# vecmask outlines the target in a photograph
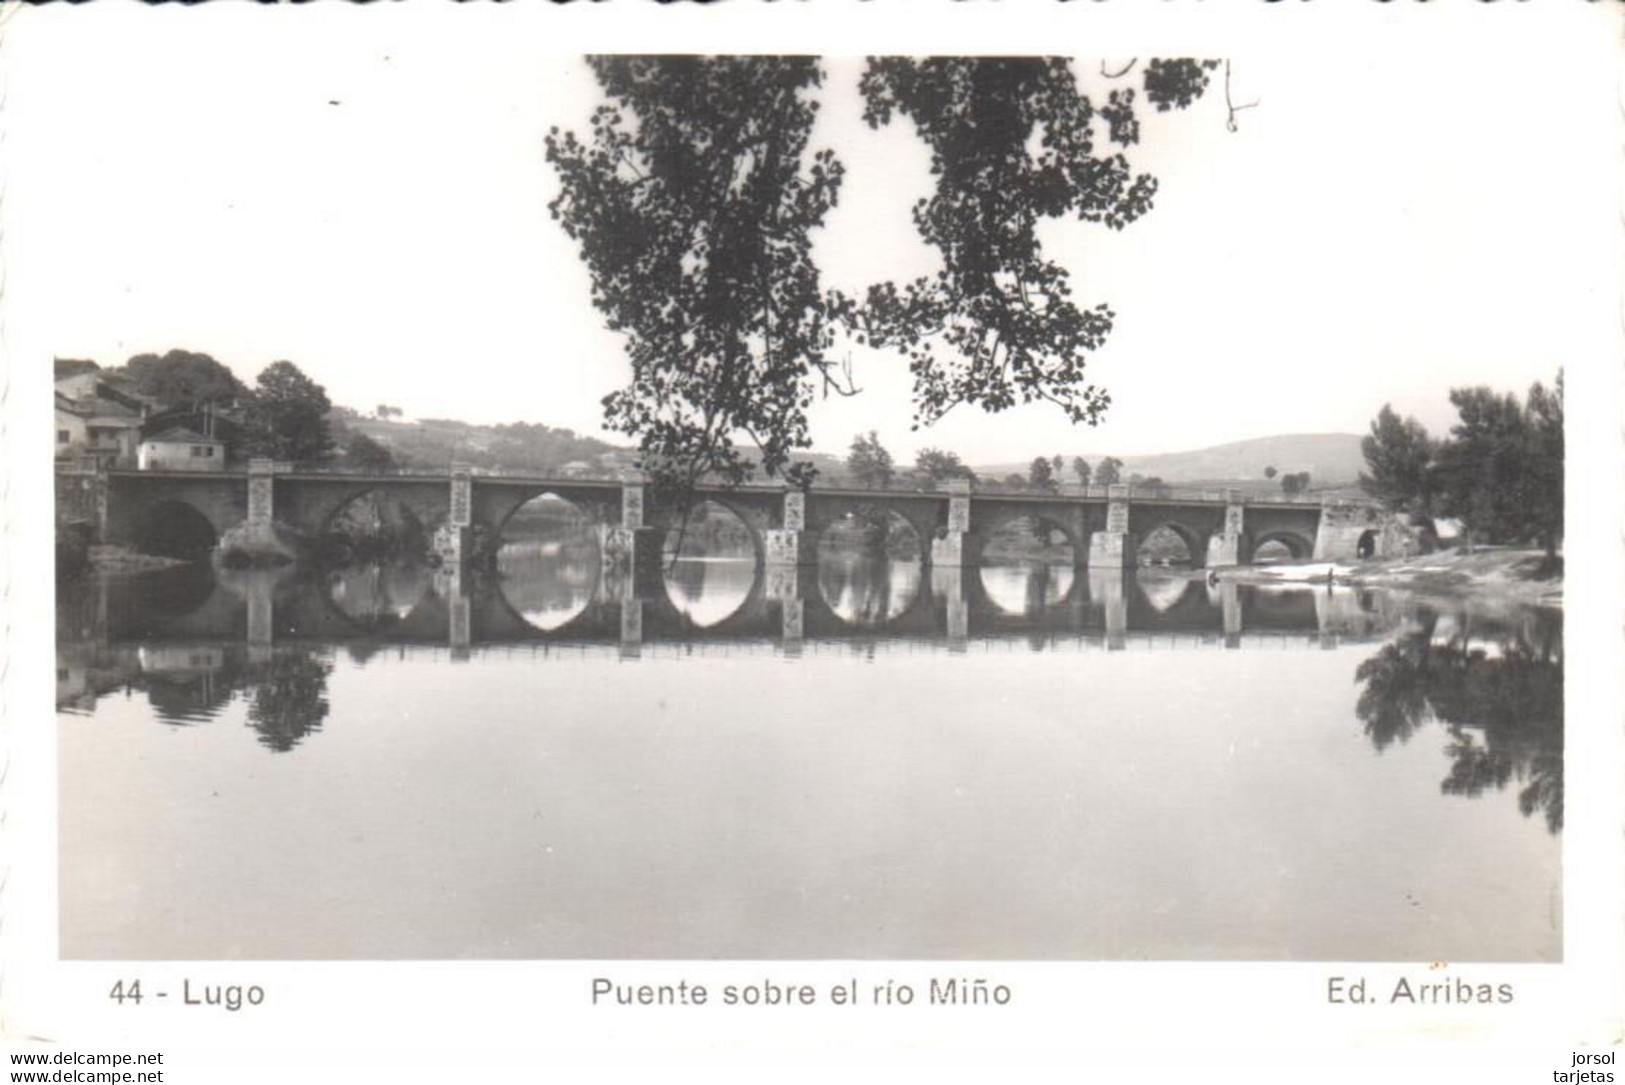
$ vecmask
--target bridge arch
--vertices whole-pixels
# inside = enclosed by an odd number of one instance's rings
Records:
[[[185,500],[170,498],[155,502],[142,509],[138,515],[133,538],[135,549],[143,553],[189,561],[202,560],[210,554],[219,542],[221,531],[201,510]]]
[[[349,627],[367,634],[398,632],[433,596],[433,577],[426,566],[410,563],[353,565],[329,573],[321,595],[330,610]]]
[[[996,508],[980,522],[974,521],[978,538],[977,564],[987,564],[987,549],[995,537],[1015,528],[1021,521],[1031,521],[1037,531],[1049,533],[1059,532],[1071,552],[1073,567],[1085,564],[1088,549],[1086,540],[1075,527],[1042,507],[1026,508],[1017,507]]]
[[[824,607],[843,628],[870,629],[889,627],[905,621],[923,606],[928,606],[931,594],[929,577],[922,561],[911,562],[903,559],[889,559],[883,562],[820,563],[817,570],[817,593]]]
[[[578,485],[548,484],[521,487],[512,485],[484,485],[488,480],[476,478],[473,497],[475,527],[489,532],[492,539],[499,539],[519,510],[539,498],[551,496],[568,503],[598,525],[614,525],[620,523],[620,491],[600,485],[590,487]]]
[[[714,495],[708,494],[694,502],[688,511],[687,521],[681,508],[663,509],[646,518],[647,525],[662,530],[661,554],[674,553],[680,544],[690,553],[698,537],[695,532],[709,529],[713,534],[713,543],[721,543],[730,533],[730,525],[737,525],[748,545],[751,558],[759,565],[765,560],[765,516],[749,506]],[[724,519],[717,519],[717,512],[724,514]]]
[[[544,632],[555,632],[571,626],[585,613],[599,593],[603,572],[602,523],[592,510],[550,489],[532,495],[510,509],[490,539],[497,578],[497,590],[510,611],[526,625]]]
[[[1184,545],[1187,555],[1187,564],[1192,568],[1199,568],[1205,564],[1207,541],[1207,536],[1196,531],[1186,524],[1172,518],[1153,525],[1135,538],[1135,555],[1137,565],[1141,558],[1149,558],[1145,547],[1153,542],[1153,537],[1163,532],[1171,533]]]
[[[703,631],[707,637],[727,637],[750,631],[761,621],[766,597],[765,566],[759,561],[751,563],[748,572],[741,567],[744,563],[726,563],[679,562],[667,570],[663,580],[663,590],[645,599],[648,608],[644,624],[645,636],[654,633],[691,633]]]
[[[1251,537],[1242,560],[1242,564],[1252,564],[1261,548],[1272,542],[1278,543],[1285,547],[1294,561],[1307,561],[1314,555],[1314,539],[1298,531],[1285,528],[1276,528],[1258,534]]]
[[[915,520],[894,505],[884,502],[868,504],[858,502],[840,513],[825,516],[809,526],[814,553],[818,555],[820,564],[832,557],[843,540],[850,541],[868,534],[877,517],[883,518],[885,527],[886,559],[893,561],[909,561],[922,565],[928,560],[934,528],[923,530]],[[891,555],[912,548],[912,557]]]
[[[279,493],[277,519],[284,519],[283,506],[288,505],[289,521],[306,520],[314,529],[315,539],[327,544],[343,537],[352,541],[366,537],[387,551],[428,554],[435,532],[449,517],[449,498],[444,486],[427,487],[412,483],[388,483],[373,480],[318,495],[291,492],[286,504]]]

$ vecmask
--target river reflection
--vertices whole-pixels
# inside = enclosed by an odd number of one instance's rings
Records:
[[[1261,589],[1167,575],[1034,565],[922,572],[917,563],[826,555],[815,569],[760,569],[753,561],[676,559],[647,575],[600,569],[594,547],[504,546],[494,572],[478,577],[385,563],[326,573],[214,573],[201,566],[65,589],[59,594],[57,700],[61,714],[63,955],[77,957],[856,957],[1557,959],[1563,784],[1562,621],[1555,611],[1488,612],[1382,592],[1283,586]],[[284,846],[245,849],[272,810]],[[318,918],[303,932],[273,921],[288,912]],[[382,917],[359,903],[390,899]],[[134,893],[152,907],[116,908]]]
[[[910,610],[919,599],[922,581],[920,563],[876,557],[843,556],[820,559],[818,567],[818,586],[821,597],[833,614],[842,621],[860,627],[882,626]]]

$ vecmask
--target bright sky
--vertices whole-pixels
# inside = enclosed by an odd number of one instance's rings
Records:
[[[528,420],[598,433],[599,400],[625,377],[619,340],[601,327],[576,250],[545,212],[556,185],[542,154],[550,125],[581,127],[596,98],[569,21],[544,7],[502,14],[369,8],[314,13],[215,3],[194,9],[104,4],[14,11],[6,32],[7,276],[13,309],[28,321],[25,361],[46,365],[52,354],[118,364],[134,353],[181,347],[212,353],[249,381],[269,361],[290,358],[345,405],[488,422]],[[1038,453],[1146,454],[1279,433],[1360,432],[1385,401],[1444,431],[1449,386],[1476,382],[1519,390],[1613,341],[1616,100],[1607,53],[1583,35],[1610,25],[1580,16],[1543,22],[1546,35],[1410,36],[1387,48],[1248,48],[1235,51],[1234,98],[1261,101],[1226,132],[1222,85],[1186,113],[1146,117],[1140,165],[1162,179],[1155,210],[1124,232],[1057,223],[1045,240],[1075,275],[1079,301],[1111,303],[1119,326],[1090,369],[1116,401],[1099,429],[1072,429],[1054,407],[1031,406],[992,418],[961,409],[933,431],[911,434],[907,369],[896,355],[856,357],[861,396],[816,407],[816,447],[840,453],[856,431],[874,429],[903,462],[922,444],[954,448],[972,462],[1019,461]],[[859,123],[855,59],[832,59],[818,144],[835,148],[849,168],[843,199],[817,246],[831,284],[854,288],[930,265],[906,215],[926,187],[923,150],[902,124],[873,134]],[[863,45],[815,36],[768,43],[851,56]],[[1035,36],[1034,49],[1069,40]]]

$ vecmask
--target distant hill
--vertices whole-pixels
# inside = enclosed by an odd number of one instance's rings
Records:
[[[1190,451],[1140,456],[1122,456],[1125,480],[1129,473],[1159,478],[1171,484],[1247,484],[1247,489],[1264,482],[1264,468],[1273,466],[1281,474],[1309,471],[1313,490],[1351,486],[1365,466],[1359,434],[1297,434],[1263,437]],[[1019,464],[976,465],[977,473],[1000,478],[1012,473],[1026,474],[1030,460]],[[1105,451],[1084,457],[1093,466],[1112,453]]]
[[[576,473],[611,476],[635,460],[635,453],[594,438],[581,436],[570,430],[529,423],[477,425],[449,419],[424,419],[413,421],[381,420],[338,408],[331,417],[343,430],[363,433],[390,450],[403,467],[443,467],[456,459],[480,468],[549,473],[569,469]]]

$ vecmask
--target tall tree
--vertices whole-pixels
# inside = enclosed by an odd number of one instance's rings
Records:
[[[1433,492],[1433,459],[1437,445],[1421,424],[1412,417],[1401,418],[1386,403],[1370,426],[1371,433],[1362,440],[1362,450],[1368,469],[1359,476],[1360,486],[1369,494],[1381,500],[1392,509],[1426,514],[1431,511]]]
[[[853,439],[846,462],[847,470],[855,482],[867,488],[884,488],[890,484],[895,475],[892,456],[879,442],[876,431],[871,430],[867,435],[859,434]]]
[[[934,484],[953,478],[964,478],[974,482],[977,476],[974,471],[963,463],[958,454],[950,451],[928,447],[920,449],[916,456],[915,470]]]
[[[1440,512],[1462,519],[1470,543],[1523,536],[1529,523],[1525,508],[1529,445],[1527,421],[1523,407],[1515,395],[1498,393],[1485,386],[1452,389],[1449,397],[1459,416],[1447,439],[1436,451],[1436,491]]]
[[[238,400],[246,394],[247,389],[231,370],[208,354],[172,348],[161,356],[149,352],[130,357],[122,371],[131,379],[137,391],[154,399],[166,408],[196,408],[208,404],[220,405]]]
[[[1050,460],[1041,456],[1035,458],[1029,467],[1028,482],[1033,489],[1041,491],[1050,491],[1055,489],[1055,474]]]
[[[331,405],[323,387],[313,381],[290,361],[277,361],[269,365],[258,375],[255,388],[248,396],[246,417],[245,438],[251,454],[298,462],[320,459],[331,453],[333,445],[327,418]]]
[[[1554,389],[1549,391],[1540,383],[1534,384],[1529,391],[1525,408],[1527,431],[1526,473],[1521,504],[1526,516],[1529,533],[1540,540],[1550,560],[1555,559],[1557,547],[1564,534],[1564,475],[1565,457],[1563,376],[1561,370],[1557,376]]]
[[[1091,469],[1089,463],[1081,456],[1074,456],[1072,463],[1073,471],[1080,485],[1089,486],[1091,478]]]
[[[1111,400],[1107,391],[1086,381],[1085,360],[1111,332],[1115,315],[1103,302],[1084,309],[1073,302],[1069,272],[1045,256],[1037,233],[1041,219],[1070,216],[1119,230],[1149,210],[1158,182],[1149,174],[1135,174],[1122,150],[1139,141],[1134,87],[1111,91],[1107,105],[1098,108],[1079,88],[1070,62],[1056,58],[888,57],[871,60],[861,83],[867,122],[877,129],[901,115],[930,149],[934,193],[914,207],[915,226],[941,258],[941,271],[899,287],[887,282],[870,288],[858,323],[877,345],[896,345],[908,355],[915,382],[916,424],[931,424],[962,402],[997,412],[1021,402],[1051,402],[1075,422],[1097,423]],[[1146,93],[1159,109],[1183,108],[1207,86],[1202,62],[1182,61],[1148,66]],[[1115,149],[1096,152],[1097,118]]]
[[[834,349],[837,329],[863,343],[903,350],[913,373],[916,424],[930,424],[962,402],[996,412],[1020,402],[1055,402],[1074,422],[1097,422],[1110,395],[1085,380],[1084,361],[1111,331],[1113,315],[1107,305],[1077,306],[1066,269],[1044,257],[1036,229],[1042,219],[1073,216],[1118,230],[1150,209],[1156,180],[1133,171],[1123,151],[1139,141],[1135,87],[1121,86],[1099,107],[1080,91],[1069,61],[1043,58],[872,59],[860,83],[867,123],[878,128],[902,116],[930,149],[935,192],[915,208],[915,225],[942,260],[941,273],[906,284],[876,283],[858,299],[822,290],[809,239],[836,201],[843,169],[829,150],[811,151],[809,143],[824,71],[812,57],[596,57],[589,61],[607,101],[593,114],[589,136],[553,130],[546,151],[562,185],[549,210],[579,246],[591,278],[594,303],[626,341],[632,381],[605,398],[606,425],[636,437],[657,485],[688,485],[707,472],[738,482],[754,467],[735,442],[754,444],[763,471],[807,483],[813,472],[789,454],[810,444],[806,409],[818,391],[856,392]],[[1183,108],[1201,96],[1215,62],[1153,61],[1141,69],[1145,99],[1159,110]],[[1097,151],[1097,125],[1113,149]]]
[[[1100,464],[1096,472],[1095,479],[1096,484],[1100,486],[1107,486],[1116,485],[1121,483],[1123,462],[1115,457],[1106,457]]]
[[[373,472],[386,472],[398,470],[398,463],[390,449],[362,432],[354,430],[345,441],[344,456],[346,466],[362,471]]]
[[[809,466],[790,463],[791,450],[810,445],[806,411],[821,381],[838,381],[829,316],[811,253],[810,234],[835,204],[843,169],[828,150],[806,155],[817,105],[811,94],[823,80],[819,62],[807,57],[617,57],[589,61],[608,102],[594,113],[589,141],[556,129],[547,137],[547,157],[559,173],[562,188],[549,210],[580,247],[592,281],[593,299],[613,329],[625,335],[632,382],[604,398],[608,428],[638,437],[645,464],[658,486],[690,486],[707,472],[741,482],[754,466],[733,443],[742,435],[757,446],[765,472],[810,482]]]

